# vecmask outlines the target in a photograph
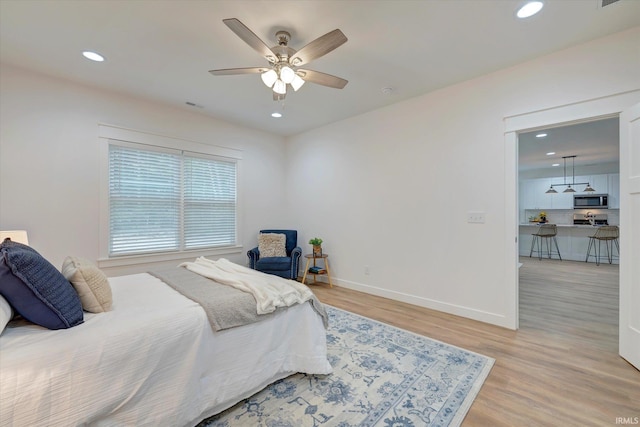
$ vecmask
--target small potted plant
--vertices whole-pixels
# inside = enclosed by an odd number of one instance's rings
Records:
[[[309,245],[310,243],[313,247],[313,255],[316,256],[322,256],[322,249],[321,245],[323,241],[321,238],[316,237],[309,240]]]
[[[540,223],[546,223],[547,221],[547,216],[546,212],[543,211],[539,213]]]

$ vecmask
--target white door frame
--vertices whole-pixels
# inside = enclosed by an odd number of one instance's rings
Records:
[[[518,133],[532,131],[538,128],[551,127],[561,124],[565,125],[618,115],[624,110],[640,101],[640,89],[608,96],[536,111],[505,117],[505,215],[505,277],[507,283],[513,283],[506,296],[507,300],[506,321],[514,329],[519,329],[519,278],[517,265],[519,253],[517,240],[519,235],[518,216],[518,160],[517,149]],[[629,196],[621,193],[621,205],[624,205],[622,199]],[[624,259],[620,258],[620,265],[623,265]]]
[[[620,216],[621,220],[620,259],[625,262],[620,268],[620,308],[619,331],[619,354],[636,368],[640,370],[640,313],[637,306],[640,301],[640,266],[637,262],[640,251],[640,189],[640,102],[624,111],[620,116],[620,146],[621,159],[620,172],[621,208]]]

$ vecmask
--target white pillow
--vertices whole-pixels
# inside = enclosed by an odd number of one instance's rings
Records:
[[[258,248],[261,258],[266,257],[286,257],[286,248],[285,250],[286,237],[284,234],[278,233],[260,233],[258,239]]]
[[[105,274],[88,260],[76,257],[68,257],[63,261],[62,272],[66,279],[70,281],[78,294],[84,310],[90,312],[96,313],[109,311],[112,303],[112,292],[107,278]]]
[[[0,295],[0,335],[5,328],[8,323],[13,317],[13,310],[10,304]]]

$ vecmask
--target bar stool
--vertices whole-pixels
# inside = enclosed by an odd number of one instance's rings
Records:
[[[547,256],[550,260],[553,254],[557,255],[561,261],[562,259],[559,250],[556,238],[557,232],[557,228],[556,224],[541,224],[537,232],[532,234],[533,238],[530,253],[530,258],[537,243],[538,258],[541,260],[543,251],[542,245],[543,239],[545,240]],[[552,252],[551,239],[556,247],[556,253]]]
[[[600,226],[595,234],[589,237],[589,245],[585,262],[588,262],[590,256],[594,256],[596,259],[596,264],[599,265],[600,261],[601,250],[600,245],[604,240],[607,251],[607,257],[610,264],[612,264],[613,256],[613,245],[615,244],[619,257],[619,226]],[[594,255],[590,255],[592,247],[594,250]],[[596,239],[598,242],[597,247],[595,243]]]

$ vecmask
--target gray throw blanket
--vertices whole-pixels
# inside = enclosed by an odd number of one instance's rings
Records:
[[[156,277],[186,297],[201,305],[205,311],[212,328],[217,331],[258,322],[275,313],[257,315],[256,300],[251,294],[217,282],[180,267],[165,268],[147,272]],[[326,328],[328,324],[328,316],[322,303],[314,296],[309,302],[317,313],[322,317]],[[280,307],[276,312],[287,309]]]

